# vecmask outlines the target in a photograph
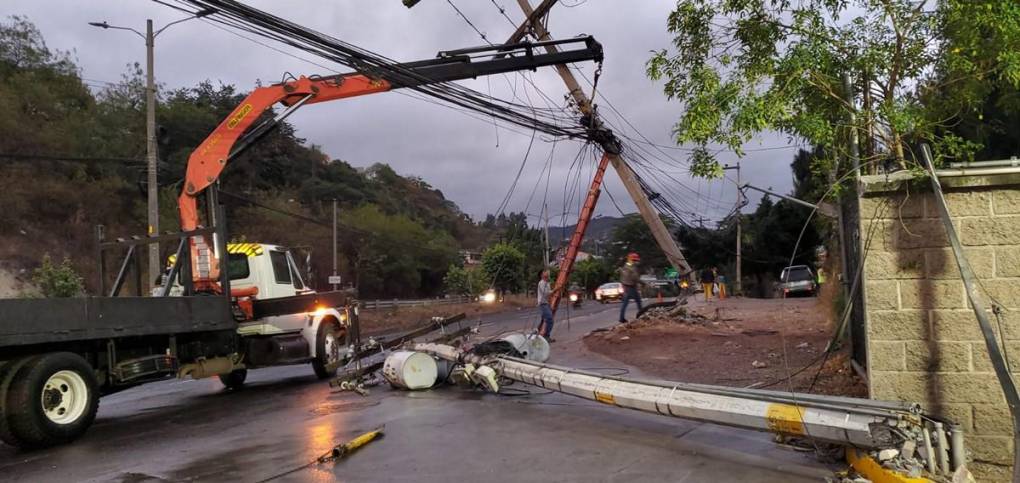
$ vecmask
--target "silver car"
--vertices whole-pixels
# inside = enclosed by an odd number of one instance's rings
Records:
[[[784,268],[781,274],[779,283],[777,285],[777,295],[783,298],[791,296],[800,295],[814,296],[817,295],[818,287],[814,273],[807,265],[797,265]]]

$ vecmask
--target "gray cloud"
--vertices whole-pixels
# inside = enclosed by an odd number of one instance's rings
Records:
[[[361,166],[384,161],[401,173],[421,176],[476,218],[497,209],[521,164],[531,133],[520,133],[394,92],[304,108],[290,118],[301,136],[322,147],[331,156]],[[678,104],[666,101],[660,86],[644,77],[644,63],[650,51],[669,45],[664,23],[672,2],[618,2],[590,1],[573,8],[558,5],[551,14],[550,28],[559,39],[583,33],[594,35],[606,48],[606,61],[598,89],[646,136],[658,144],[671,145],[671,128],[681,111]],[[438,51],[482,44],[481,40],[444,0],[425,0],[408,10],[397,0],[354,0],[327,2],[283,2],[263,0],[251,2],[254,6],[398,60],[430,59]],[[143,40],[126,31],[105,31],[86,25],[89,20],[144,29],[146,18],[154,18],[157,28],[182,16],[178,12],[152,2],[113,0],[7,0],[4,15],[25,15],[39,27],[51,48],[73,51],[87,79],[94,81],[117,81],[128,63],[145,61]],[[286,71],[296,74],[329,73],[323,68],[244,39],[204,21],[191,21],[168,28],[156,40],[156,77],[167,88],[188,86],[207,79],[233,84],[242,89],[279,80]],[[712,219],[729,212],[736,198],[733,182],[693,180],[678,169],[662,166],[690,189],[670,188],[685,195],[681,203],[691,211]],[[751,152],[741,160],[744,180],[785,191],[793,185],[788,167],[794,149]],[[539,185],[537,199],[543,197],[545,177],[541,173],[552,144],[538,137],[508,209],[539,214],[541,207],[536,200],[526,207],[528,195]],[[563,192],[569,169],[580,147],[578,142],[566,141],[556,144],[549,190],[550,213],[564,212],[564,197],[573,199],[572,213],[587,187],[586,179],[573,195]],[[513,28],[488,0],[459,0],[454,2],[495,44],[504,41]],[[511,83],[516,82],[518,97],[525,99],[525,91],[537,107],[545,105],[536,92],[524,88],[520,77],[509,75],[465,82],[468,86],[507,99],[512,97]],[[552,68],[526,74],[551,98],[561,104],[565,90]],[[615,175],[610,172],[605,185],[625,212],[635,210]],[[747,147],[786,145],[785,138],[768,134]],[[515,22],[523,18],[512,0],[497,0]],[[617,209],[604,195],[597,212],[617,215]],[[309,57],[261,39],[257,40],[300,57]],[[347,70],[320,59],[309,59],[330,69]],[[676,160],[685,160],[685,152],[666,149]],[[581,69],[591,79],[594,66],[585,64]],[[721,155],[725,162],[737,162],[735,155]],[[587,157],[585,174],[597,160]],[[565,217],[571,224],[577,213]]]

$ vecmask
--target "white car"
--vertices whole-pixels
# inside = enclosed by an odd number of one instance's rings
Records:
[[[607,303],[614,300],[621,300],[624,294],[624,288],[622,284],[618,282],[611,282],[599,286],[595,291],[595,298],[602,303]]]

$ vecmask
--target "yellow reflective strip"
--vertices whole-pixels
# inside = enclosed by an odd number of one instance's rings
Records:
[[[780,433],[790,435],[804,435],[803,408],[792,405],[774,403],[769,405],[766,414],[769,430],[776,433]]]
[[[597,401],[603,403],[608,404],[615,405],[615,399],[612,394],[606,393],[601,393],[596,391],[594,394]]]

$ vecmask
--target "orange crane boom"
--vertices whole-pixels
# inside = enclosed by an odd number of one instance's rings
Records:
[[[434,59],[377,68],[372,74],[354,73],[323,77],[302,77],[286,82],[253,90],[227,118],[223,120],[189,157],[183,189],[178,201],[180,220],[183,231],[193,231],[201,225],[201,219],[198,207],[198,197],[216,182],[230,160],[259,139],[290,114],[303,105],[384,92],[398,88],[421,86],[522,70],[533,70],[543,66],[586,61],[602,62],[602,46],[589,36],[565,40],[478,47],[442,52]],[[219,266],[213,245],[203,234],[190,239],[192,278],[196,291],[218,291]],[[538,47],[580,43],[584,46],[552,53],[535,52]],[[277,104],[287,107],[271,119],[255,125],[264,112]]]

